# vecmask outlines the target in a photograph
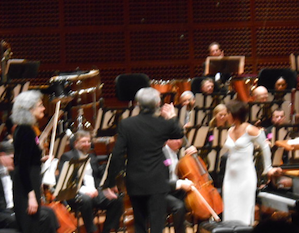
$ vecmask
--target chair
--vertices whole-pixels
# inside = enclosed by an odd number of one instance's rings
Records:
[[[132,102],[133,101],[138,90],[145,87],[150,87],[150,81],[149,77],[145,74],[141,73],[134,73],[130,74],[122,74],[116,77],[115,81],[116,87],[116,96],[118,100],[123,101],[128,101]]]
[[[297,54],[292,54],[294,53],[290,54],[290,65],[291,69],[297,72],[299,72],[299,55]]]
[[[201,90],[201,82],[207,77],[194,77],[191,81],[191,90],[195,96],[198,93],[202,93]]]
[[[287,89],[290,90],[293,88],[296,88],[297,79],[297,75],[295,71],[290,69],[285,68],[281,69],[277,69],[265,68],[260,71],[258,77],[258,86],[264,86],[269,90],[274,90],[275,88],[275,83],[278,79],[279,77],[283,76],[287,83]]]

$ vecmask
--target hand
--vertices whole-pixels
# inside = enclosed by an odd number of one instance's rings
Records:
[[[268,172],[268,176],[270,177],[275,176],[281,176],[282,174],[282,169],[279,167],[275,167],[273,168]]]
[[[190,155],[197,154],[197,150],[195,146],[191,146],[185,150],[185,155],[190,154]]]
[[[194,186],[193,182],[187,179],[183,180],[181,180],[181,189],[185,190],[187,192],[191,190],[192,186]]]
[[[170,119],[174,117],[176,117],[176,115],[173,103],[169,104],[166,103],[162,106],[161,111],[161,116],[165,118],[166,119]]]
[[[113,192],[113,189],[115,189],[115,187],[111,188],[109,188],[103,189],[103,193],[107,199],[111,200],[113,199],[117,199],[117,194],[116,196],[115,192]]]
[[[38,209],[38,204],[36,198],[35,193],[36,192],[32,191],[28,193],[28,206],[27,211],[29,215],[32,215],[36,213]]]
[[[92,198],[99,196],[98,195],[98,191],[96,188],[95,190],[84,193]]]
[[[42,164],[43,163],[47,161],[49,159],[49,155],[45,155],[47,156],[43,156],[41,159]]]

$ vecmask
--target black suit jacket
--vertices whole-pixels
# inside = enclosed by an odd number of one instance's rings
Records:
[[[162,148],[168,139],[175,139],[182,138],[184,135],[183,130],[176,119],[165,120],[164,118],[155,116],[151,113],[140,113],[139,115],[122,120],[119,124],[118,129],[118,136],[113,150],[113,154],[104,187],[111,187],[115,186],[115,178],[124,166],[124,156],[127,155],[126,180],[126,186],[129,195],[149,195],[157,193],[164,193],[169,191],[168,176],[168,169],[164,164],[165,157],[162,151]]]

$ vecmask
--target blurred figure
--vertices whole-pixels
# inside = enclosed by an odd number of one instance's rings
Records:
[[[169,183],[169,175],[168,168],[164,165],[165,156],[162,151],[162,149],[168,139],[176,139],[181,138],[185,135],[183,129],[177,120],[175,110],[173,104],[164,104],[160,109],[161,100],[159,92],[151,87],[146,88],[141,88],[136,94],[135,98],[140,108],[139,115],[131,117],[121,120],[118,126],[118,136],[114,147],[106,181],[104,185],[106,197],[110,199],[116,198],[113,190],[116,184],[115,179],[119,172],[126,166],[126,183],[127,191],[131,201],[134,212],[134,225],[136,233],[147,233],[149,226],[152,233],[162,233],[165,225],[165,220],[167,212],[167,207],[165,199],[170,190]]]
[[[193,109],[195,105],[195,98],[194,94],[190,91],[185,91],[181,94],[180,98],[180,102],[181,106],[187,106],[187,110],[189,111],[193,110]]]
[[[284,77],[282,76],[280,77],[279,77],[275,83],[275,87],[274,100],[283,101],[284,101],[284,97],[286,94],[287,93],[283,91],[285,91],[287,87],[287,83]]]
[[[0,229],[6,228],[13,229],[17,229],[17,225],[13,209],[13,205],[12,182],[10,175],[14,168],[13,161],[13,157],[14,149],[12,143],[6,141],[0,142],[0,178],[1,176],[0,185]]]
[[[201,92],[204,94],[208,95],[213,93],[214,91],[214,83],[213,79],[209,78],[204,78],[206,79],[202,80],[201,85]]]
[[[253,101],[256,102],[267,102],[268,100],[268,92],[267,88],[266,88],[263,86],[259,86],[255,88],[252,93]]]
[[[282,76],[280,77],[279,77],[275,83],[275,90],[278,91],[282,91],[286,89],[287,87],[287,83],[284,77]]]
[[[206,137],[205,143],[200,153],[201,158],[203,159],[207,166],[208,168],[209,166],[208,154],[211,152],[211,149],[213,145],[214,137],[213,132],[214,134],[214,128],[224,127],[228,127],[229,126],[228,121],[228,116],[227,107],[223,104],[219,104],[214,108],[213,112],[213,116],[210,122],[209,123],[209,129],[208,133]],[[223,179],[225,170],[225,167],[227,156],[226,152],[225,154],[221,155],[220,162],[220,170],[216,177],[213,177],[215,181],[215,185],[217,188],[221,188],[222,186]],[[216,174],[211,174],[214,175]]]
[[[224,127],[228,126],[228,114],[226,106],[223,104],[219,104],[214,108],[213,113],[213,117],[209,123],[209,127],[211,128],[218,127]]]
[[[252,95],[253,102],[264,103],[264,102],[268,102],[269,103],[262,104],[257,107],[259,107],[259,111],[258,111],[256,116],[257,120],[254,124],[255,126],[260,127],[266,128],[270,126],[271,124],[271,118],[272,114],[271,109],[272,104],[270,103],[268,101],[269,94],[267,88],[266,88],[263,86],[258,86],[253,90]]]
[[[56,216],[52,209],[41,205],[41,182],[42,184],[41,165],[42,151],[38,136],[39,131],[36,126],[39,121],[44,118],[44,112],[45,108],[42,101],[42,94],[38,91],[31,90],[29,91],[23,92],[16,97],[12,110],[12,117],[13,123],[17,125],[14,131],[13,137],[14,153],[14,162],[13,191],[13,195],[16,219],[20,230],[23,233],[55,233],[59,225]],[[42,213],[43,211],[47,211],[47,219]]]
[[[186,113],[184,119],[184,128],[187,127],[191,126],[190,117],[191,113],[194,108],[195,104],[195,98],[194,94],[190,91],[186,91],[182,93],[180,97],[180,101],[181,107],[187,106],[186,107]]]
[[[265,129],[265,133],[266,137],[268,139],[270,146],[271,144],[271,142],[270,142],[273,137],[272,132],[273,127],[281,125],[285,123],[285,111],[279,108],[273,111],[271,121],[272,125],[271,125]],[[283,151],[282,160],[283,164],[287,164],[289,160],[289,154],[287,150],[285,150]],[[272,149],[276,149],[277,148],[275,145],[271,145],[273,146]]]
[[[233,126],[228,130],[227,139],[224,146],[229,150],[228,158],[226,164],[226,169],[223,182],[223,201],[224,205],[223,218],[224,221],[231,220],[238,220],[248,225],[252,225],[254,220],[254,208],[256,201],[257,177],[255,166],[253,158],[254,143],[257,143],[261,148],[264,160],[264,173],[271,177],[274,175],[280,175],[282,171],[281,168],[273,168],[271,164],[271,154],[269,145],[267,144],[265,135],[256,127],[246,122],[248,114],[248,109],[246,103],[236,100],[232,100],[226,105],[229,113],[229,123]]]
[[[163,148],[163,152],[166,158],[164,162],[167,167],[168,165],[169,171],[169,181],[171,192],[166,196],[167,206],[167,210],[168,214],[172,214],[175,233],[186,233],[185,218],[187,211],[184,201],[186,196],[186,192],[190,191],[193,184],[193,182],[187,179],[180,179],[177,175],[177,166],[179,159],[178,153],[180,148],[181,148],[183,143],[183,139],[174,139],[172,140],[168,140]],[[197,150],[193,145],[185,150],[185,154],[197,154]]]
[[[97,228],[93,221],[94,217],[93,212],[94,208],[104,210],[106,210],[106,216],[102,231],[102,233],[109,233],[113,229],[117,230],[119,226],[120,218],[123,212],[123,202],[122,198],[116,198],[112,200],[108,200],[104,195],[102,189],[99,185],[102,178],[103,170],[102,172],[95,155],[90,153],[91,147],[91,136],[89,132],[82,130],[78,130],[74,135],[72,139],[74,142],[74,148],[67,152],[62,155],[59,161],[58,167],[59,173],[61,172],[63,167],[64,163],[72,159],[77,160],[81,158],[90,158],[90,162],[86,164],[85,172],[83,178],[83,183],[79,190],[78,197],[66,201],[71,207],[80,211],[83,219],[85,228],[87,233],[97,232]]]
[[[209,56],[224,56],[224,52],[221,48],[220,44],[217,42],[212,42],[209,46]]]

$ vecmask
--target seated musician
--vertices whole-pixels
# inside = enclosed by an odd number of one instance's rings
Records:
[[[201,85],[201,92],[204,94],[208,95],[213,93],[214,91],[214,84],[215,86],[213,79],[209,78],[204,78],[206,79],[202,80]]]
[[[284,110],[278,108],[273,111],[271,120],[272,124],[272,125],[265,129],[266,138],[269,140],[269,144],[272,137],[273,137],[272,132],[273,127],[281,125],[285,123],[285,114]],[[287,164],[289,161],[289,154],[287,150],[284,150],[282,157],[282,162],[283,164]],[[274,145],[272,145],[272,149],[276,149],[276,146]]]
[[[190,117],[190,115],[195,106],[195,98],[194,94],[190,91],[184,91],[181,95],[179,100],[180,102],[181,107],[186,106],[186,114],[184,120],[184,127],[186,127],[191,126]]]
[[[167,141],[165,146],[163,148],[163,152],[166,158],[164,162],[167,167],[168,165],[169,171],[169,183],[171,188],[171,192],[166,196],[167,206],[167,210],[168,214],[172,214],[173,218],[173,222],[175,233],[186,233],[185,217],[187,210],[184,201],[185,195],[186,197],[186,192],[191,190],[191,186],[193,185],[193,182],[187,179],[183,180],[178,178],[176,169],[178,161],[178,152],[181,147],[183,143],[183,139],[173,139]],[[197,154],[197,149],[193,146],[186,149],[185,154]]]
[[[262,104],[264,105],[261,105],[260,109],[257,115],[258,120],[254,123],[255,126],[260,127],[266,128],[270,126],[271,124],[271,105],[267,104]],[[252,98],[254,102],[263,103],[268,101],[269,94],[268,93],[268,89],[263,86],[257,86],[252,92]]]
[[[282,91],[286,90],[287,86],[287,83],[284,77],[282,76],[280,77],[279,77],[275,83],[275,91],[276,91],[274,95],[274,99],[277,100],[284,100],[284,97],[286,93]]]
[[[209,123],[209,130],[206,136],[205,142],[204,145],[199,154],[208,167],[209,167],[208,154],[211,152],[213,144],[214,139],[214,135],[213,134],[214,128],[225,127],[229,127],[227,119],[228,115],[228,114],[226,106],[223,104],[219,104],[213,109],[213,113],[212,118]],[[224,174],[224,170],[223,173],[219,176],[223,177],[218,179],[217,178],[216,187],[222,187],[222,182]],[[221,164],[225,164],[225,162],[226,156],[224,155],[220,157],[222,162],[223,161]]]
[[[13,156],[14,150],[13,145],[9,142],[0,142],[0,174],[1,178],[0,183],[0,229],[6,228],[7,229],[17,229],[17,225],[16,220],[14,213],[13,207],[12,188],[12,180],[10,174],[14,168],[13,161]]]
[[[59,172],[61,172],[64,162],[68,161],[72,159],[86,158],[88,156],[91,158],[90,163],[87,164],[83,179],[83,183],[76,198],[67,201],[69,205],[73,208],[77,208],[81,213],[87,233],[97,232],[97,227],[93,224],[94,215],[93,217],[94,208],[104,210],[106,210],[106,217],[102,233],[108,233],[112,229],[118,230],[120,218],[123,212],[123,202],[121,197],[112,200],[108,200],[104,195],[100,186],[99,186],[101,178],[102,171],[100,171],[99,166],[95,155],[89,154],[91,147],[91,137],[89,132],[80,130],[74,134],[73,142],[74,142],[72,150],[63,154],[60,159],[58,166]]]

